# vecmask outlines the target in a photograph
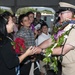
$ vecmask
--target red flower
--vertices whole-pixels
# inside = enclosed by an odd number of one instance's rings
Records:
[[[18,54],[22,54],[26,48],[24,42],[25,44],[25,42],[23,38],[17,38],[13,41],[15,42],[12,42],[13,47],[16,53]]]

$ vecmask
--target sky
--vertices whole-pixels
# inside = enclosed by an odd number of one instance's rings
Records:
[[[5,9],[11,9],[8,7],[0,6],[0,8]]]

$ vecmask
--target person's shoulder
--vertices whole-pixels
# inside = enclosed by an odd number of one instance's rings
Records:
[[[11,40],[8,38],[3,38],[2,42],[1,40],[0,43],[0,47],[5,47],[3,46],[10,45],[11,44]]]
[[[18,30],[16,34],[20,34],[24,32],[26,30],[24,28],[20,28],[22,29]]]
[[[43,38],[44,37],[42,32],[38,37],[39,38]]]
[[[20,35],[21,33],[20,29],[19,31],[17,31],[16,35]]]

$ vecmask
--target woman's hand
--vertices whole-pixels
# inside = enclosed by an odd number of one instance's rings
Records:
[[[31,47],[28,48],[25,53],[27,56],[32,55],[36,53],[36,48],[31,46]]]
[[[36,48],[31,46],[31,47],[28,48],[25,53],[24,53],[20,56],[18,57],[19,59],[20,64],[27,56],[32,55],[36,53]]]

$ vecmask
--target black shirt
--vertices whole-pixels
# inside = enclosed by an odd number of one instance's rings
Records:
[[[9,39],[7,39],[6,43],[5,43],[1,46],[0,47],[0,75],[16,75],[15,67],[19,65],[19,60],[17,56],[16,58],[16,55],[11,44],[11,40]]]

